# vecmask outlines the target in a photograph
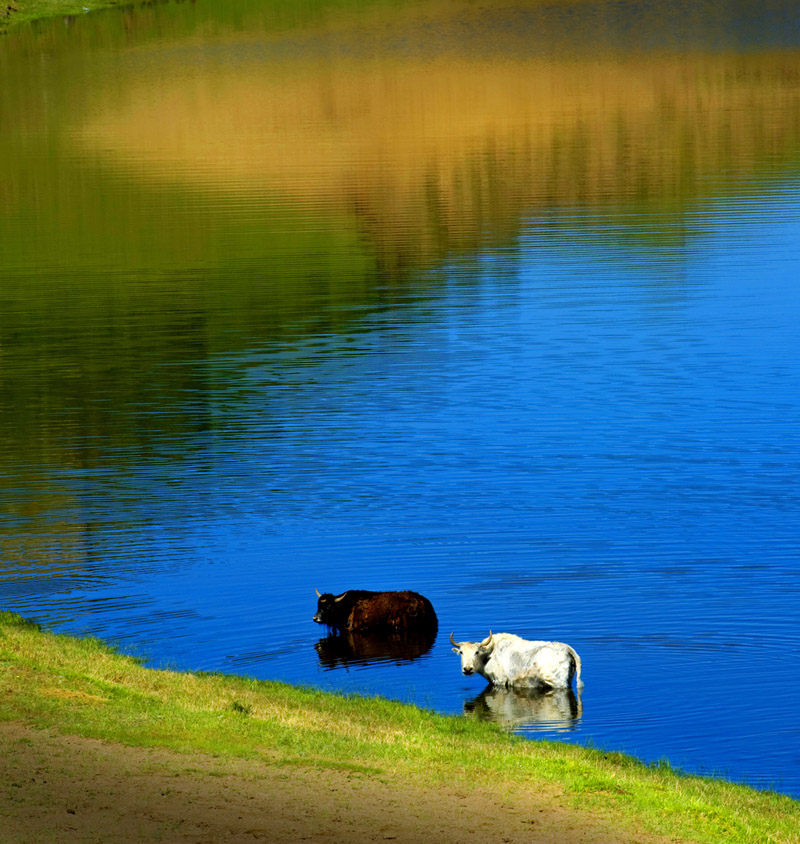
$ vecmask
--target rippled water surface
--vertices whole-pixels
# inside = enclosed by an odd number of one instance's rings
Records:
[[[64,631],[100,635],[160,666],[216,670],[399,698],[446,712],[498,719],[527,735],[598,745],[799,795],[800,405],[800,24],[789,2],[389,2],[198,2],[57,19],[4,38],[0,58],[0,604]],[[447,638],[481,639],[491,630],[569,642],[582,655],[584,693],[529,697],[485,690],[481,680],[462,676]],[[431,598],[439,617],[439,637],[404,650],[396,644],[330,639],[312,620],[318,590],[413,588]]]

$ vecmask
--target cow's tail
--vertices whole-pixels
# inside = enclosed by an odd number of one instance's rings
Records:
[[[567,647],[571,655],[574,662],[576,673],[575,672],[576,686],[579,691],[585,686],[581,678],[581,660],[578,654],[571,646],[567,645]]]

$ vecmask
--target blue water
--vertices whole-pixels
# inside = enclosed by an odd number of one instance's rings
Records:
[[[4,420],[41,427],[42,449],[3,448],[1,604],[64,631],[102,636],[157,666],[226,671],[343,691],[382,695],[469,717],[483,709],[525,735],[599,746],[800,796],[800,680],[795,669],[800,649],[800,174],[795,157],[770,176],[696,196],[675,213],[625,202],[532,206],[519,215],[512,236],[486,238],[395,275],[376,268],[368,277],[369,295],[330,300],[322,271],[304,306],[287,310],[278,332],[230,328],[231,343],[203,345],[191,321],[213,320],[192,296],[199,290],[225,290],[230,266],[189,266],[165,286],[175,323],[152,330],[173,344],[156,356],[141,342],[117,370],[97,353],[101,378],[82,370],[83,387],[43,417],[40,383],[50,383],[34,362],[22,373],[22,391],[4,394]],[[326,632],[312,622],[317,590],[337,592],[349,589],[415,588],[432,600],[441,623],[435,645],[419,658],[356,656],[331,664],[317,653]],[[580,702],[479,699],[483,681],[462,675],[447,638],[482,639],[490,630],[568,642],[581,654],[585,687]],[[99,333],[96,313],[64,326],[53,316],[29,329],[67,358]],[[120,335],[152,321],[159,304],[114,311]],[[58,308],[74,305],[57,267],[43,283]],[[223,221],[255,229],[252,207],[235,207]],[[274,284],[259,261],[248,257],[253,289]],[[26,347],[24,331],[2,338],[7,354]],[[21,441],[9,426],[6,443]]]
[[[97,634],[147,656],[151,664],[226,671],[393,697],[456,714],[483,689],[482,680],[462,677],[446,638],[477,639],[493,630],[568,641],[582,654],[585,687],[578,721],[516,724],[523,732],[602,746],[799,794],[796,660],[800,595],[797,488],[800,480],[800,361],[797,354],[799,203],[793,195],[760,205],[758,225],[720,218],[711,227],[702,208],[683,254],[643,255],[633,262],[599,221],[578,252],[569,225],[549,238],[546,219],[528,219],[515,246],[450,261],[408,285],[402,300],[360,313],[347,334],[310,333],[290,348],[266,345],[229,358],[184,362],[214,378],[215,433],[172,444],[125,478],[65,469],[60,481],[88,524],[83,570],[64,579],[4,583],[4,604],[75,632]],[[419,661],[374,661],[326,670],[313,647],[324,632],[311,622],[316,589],[338,592],[350,588],[415,588],[432,598],[440,619],[439,640]]]

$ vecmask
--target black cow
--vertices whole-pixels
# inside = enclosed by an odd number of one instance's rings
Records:
[[[430,600],[415,592],[407,591],[377,592],[362,590],[350,590],[337,596],[317,593],[319,601],[314,621],[339,631],[356,632],[394,632],[408,630],[431,631],[435,633],[438,628],[438,620]]]

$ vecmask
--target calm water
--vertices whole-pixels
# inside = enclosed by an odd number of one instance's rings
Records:
[[[159,666],[219,670],[407,700],[448,713],[495,718],[530,736],[593,744],[800,795],[800,728],[797,721],[800,596],[800,26],[792,3],[461,3],[331,3],[200,2],[67,18],[21,31],[0,45],[0,604],[68,632],[99,635]],[[447,639],[482,639],[491,630],[568,641],[583,657],[585,693],[534,699],[483,691],[482,680],[463,677]],[[439,638],[421,655],[327,639],[311,620],[318,590],[414,588],[432,599],[440,619]]]

